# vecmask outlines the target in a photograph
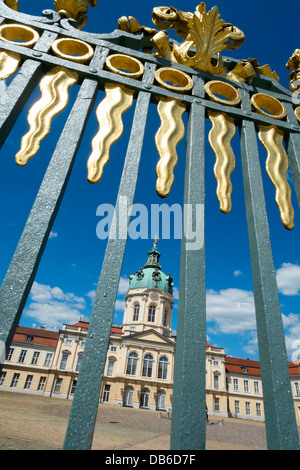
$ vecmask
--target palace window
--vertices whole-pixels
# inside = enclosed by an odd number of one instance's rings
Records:
[[[38,389],[36,389],[40,391],[43,390],[46,382],[46,377],[42,376],[41,378],[40,376],[40,382],[39,380]]]
[[[152,304],[149,308],[148,317],[148,321],[151,322],[155,322],[155,315],[156,307],[153,305]]]
[[[246,402],[245,405],[246,415],[250,415],[251,414],[250,403],[251,402]]]
[[[233,389],[234,391],[238,391],[239,389],[239,382],[237,378],[233,378]]]
[[[32,365],[37,365],[40,353],[39,351],[34,351],[31,362]]]
[[[33,375],[27,375],[24,387],[24,389],[30,389],[33,378]]]
[[[66,368],[69,356],[69,354],[67,353],[63,353],[61,359],[60,366],[60,370],[65,370]]]
[[[82,360],[82,356],[83,357],[81,353],[80,355],[78,355],[76,366],[76,372],[79,372]]]
[[[125,389],[124,396],[123,405],[126,406],[132,406],[133,402],[133,387],[129,386],[128,385]]]
[[[0,377],[0,386],[3,385],[4,379],[5,381],[6,373],[7,372],[1,372]]]
[[[152,375],[153,361],[153,357],[151,354],[147,354],[144,356],[143,365],[142,376],[145,377],[151,377]]]
[[[295,396],[299,397],[300,395],[299,383],[298,382],[294,382],[295,394]]]
[[[148,388],[144,388],[143,390],[142,388],[141,394],[140,407],[149,407],[149,404],[150,392]]]
[[[11,387],[15,387],[17,386],[20,375],[19,373],[14,373],[13,378],[11,383]]]
[[[103,395],[103,402],[105,403],[109,403],[109,399],[110,391],[111,386],[109,385],[105,385]]]
[[[168,360],[166,356],[163,356],[159,358],[158,367],[158,378],[163,379],[167,379],[168,371],[168,364],[169,364]]]
[[[234,403],[235,410],[235,414],[239,414],[240,412],[240,402],[237,400],[235,400]]]
[[[256,412],[257,416],[261,416],[262,412],[261,414],[261,405],[260,403],[256,403]]]
[[[20,363],[24,363],[25,361],[26,356],[27,352],[27,350],[21,350],[18,361]]]
[[[157,409],[161,410],[165,409],[165,404],[166,394],[164,390],[159,390],[157,396]]]
[[[114,367],[115,363],[115,360],[113,359],[109,359],[107,369],[107,376],[110,376],[110,378],[113,374]]]
[[[214,398],[214,410],[215,412],[219,412],[220,410],[220,399],[218,398]]]
[[[6,360],[9,361],[13,360],[12,359],[12,357],[14,352],[14,348],[9,348],[9,350],[7,354]]]
[[[259,387],[259,383],[258,381],[254,381],[254,392],[255,394],[259,394],[260,392]]]
[[[219,382],[220,382],[219,378],[219,374],[214,374],[213,377],[214,388],[215,390],[219,390],[220,386]]]
[[[62,384],[62,380],[64,379],[61,378],[57,378],[56,381],[54,389],[54,393],[60,393]]]
[[[52,353],[47,353],[46,356],[44,364],[44,366],[48,366],[48,368],[51,364],[52,359],[53,355]]]
[[[131,352],[128,356],[128,360],[127,365],[126,374],[131,375],[136,375],[137,366],[138,354],[134,352]]]
[[[137,304],[134,306],[133,317],[133,321],[138,321],[139,319],[139,311],[140,309],[139,304]]]
[[[77,380],[73,380],[72,383],[70,394],[73,395],[75,394],[76,387],[77,383]]]
[[[244,391],[245,393],[249,393],[249,382],[248,380],[244,380]]]

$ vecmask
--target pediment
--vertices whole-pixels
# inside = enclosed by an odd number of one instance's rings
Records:
[[[155,343],[160,344],[165,344],[169,346],[173,346],[175,345],[175,341],[174,341],[169,338],[162,335],[155,330],[153,329],[149,329],[141,332],[136,332],[126,335],[123,336],[123,342],[128,341],[133,341],[131,340]]]

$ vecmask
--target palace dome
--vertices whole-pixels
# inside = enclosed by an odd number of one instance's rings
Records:
[[[173,280],[169,272],[166,276],[166,274],[162,272],[161,267],[159,263],[160,254],[156,247],[156,241],[153,247],[148,253],[148,257],[147,261],[144,266],[144,268],[140,268],[136,273],[132,273],[129,277],[129,289],[144,288],[154,288],[166,291],[167,292],[172,295],[173,284]]]

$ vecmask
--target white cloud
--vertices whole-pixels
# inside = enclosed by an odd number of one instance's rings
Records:
[[[173,287],[173,300],[178,300],[179,298],[179,289],[177,287]]]
[[[84,295],[88,297],[89,297],[92,302],[94,301],[96,294],[96,290],[90,290],[89,292]]]
[[[291,313],[288,315],[282,315],[285,332],[286,344],[288,355],[291,358],[296,352],[296,356],[300,357],[300,315],[295,314]]]
[[[121,300],[117,299],[115,305],[115,310],[118,311],[124,311],[125,307],[125,300]]]
[[[43,325],[47,325],[48,328],[61,327],[63,323],[71,324],[77,322],[82,315],[81,311],[85,309],[86,306],[84,298],[78,296],[73,293],[65,293],[60,287],[52,287],[34,282],[29,297],[29,306],[24,310],[24,315],[32,319],[36,322]]]
[[[235,277],[237,277],[242,275],[242,272],[240,270],[237,270],[233,271],[234,278]]]
[[[276,272],[276,276],[278,288],[279,292],[287,296],[294,296],[300,294],[300,266],[295,264],[289,263],[283,263],[280,268]]]
[[[227,334],[241,334],[248,330],[255,330],[256,328],[254,297],[252,292],[234,288],[229,288],[218,292],[213,290],[207,290],[207,320],[210,322],[215,322],[219,332]]]
[[[56,238],[58,237],[58,233],[56,232],[51,231],[49,237],[49,239]]]
[[[121,277],[119,283],[118,291],[118,295],[128,294],[127,293],[127,292],[129,288],[129,279],[125,277]]]

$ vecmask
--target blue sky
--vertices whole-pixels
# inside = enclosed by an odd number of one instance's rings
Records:
[[[107,241],[96,237],[96,228],[100,219],[96,212],[99,205],[105,203],[114,205],[130,130],[132,110],[127,111],[123,136],[112,148],[110,162],[105,168],[103,180],[96,185],[88,184],[86,176],[86,162],[91,150],[91,141],[98,129],[94,110],[91,116],[76,161],[70,181],[20,323],[25,326],[40,325],[58,329],[62,324],[76,322],[80,316],[89,316]],[[209,343],[224,348],[228,355],[258,359],[251,271],[238,139],[238,132],[233,141],[236,158],[236,168],[232,176],[233,192],[231,214],[225,215],[220,212],[215,192],[216,184],[213,173],[214,157],[207,142],[206,177],[206,250],[207,272],[207,335]],[[20,139],[28,130],[26,117],[29,109],[39,97],[39,90],[34,91],[1,151],[0,209],[2,220],[0,235],[0,276],[2,281],[22,231],[55,146],[56,139],[72,106],[77,90],[75,86],[71,91],[69,105],[53,123],[50,134],[43,142],[39,153],[24,167],[18,167],[13,159],[20,147]],[[299,47],[299,3],[294,0],[284,6],[277,1],[243,2],[223,0],[218,3],[207,2],[208,10],[217,4],[222,18],[243,30],[247,38],[241,48],[228,54],[239,59],[256,58],[261,65],[268,64],[279,74],[281,84],[288,88],[289,82],[285,64],[295,49]],[[265,153],[262,148],[261,159],[276,271],[289,357],[300,347],[300,257],[299,253],[300,215],[293,187],[292,201],[295,212],[295,229],[289,232],[282,226],[275,200],[274,189],[264,170]],[[162,201],[157,195],[155,189],[157,154],[154,137],[160,123],[155,107],[151,105],[135,201],[149,208],[151,204],[182,204],[185,145],[185,138],[178,146],[179,161],[175,171],[175,182],[169,197]],[[155,1],[115,1],[112,9],[110,3],[100,0],[94,9],[89,9],[88,22],[84,30],[88,32],[108,33],[116,29],[118,17],[133,15],[142,25],[152,26],[151,15],[153,7],[161,5]],[[121,322],[129,274],[143,266],[153,241],[149,239],[128,240],[114,321]],[[176,319],[179,281],[180,241],[171,230],[171,240],[161,239],[158,243],[163,271],[173,275],[175,300],[172,328],[176,329]],[[52,9],[52,0],[20,0],[20,11],[37,15],[44,9]],[[198,3],[190,0],[172,2],[173,7],[186,11],[194,11]],[[99,92],[97,105],[103,97]]]

